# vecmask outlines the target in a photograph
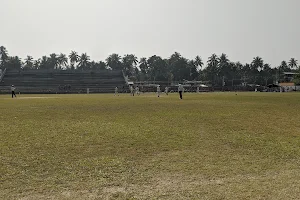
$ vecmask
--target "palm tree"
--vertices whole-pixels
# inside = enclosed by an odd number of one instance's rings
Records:
[[[239,61],[235,63],[236,71],[237,71],[237,75],[242,75],[242,72],[243,66]]]
[[[50,53],[49,64],[49,68],[53,69],[57,69],[59,65],[59,61],[57,55],[58,54],[53,53],[51,55]]]
[[[83,70],[87,69],[89,64],[90,64],[90,57],[85,53],[83,53],[80,57],[78,67],[79,65],[79,68]]]
[[[63,69],[62,68],[67,66],[68,62],[68,59],[66,55],[62,53],[58,56],[58,59],[59,69]]]
[[[5,64],[7,63],[9,58],[6,48],[4,46],[0,46],[0,68],[5,68]]]
[[[33,57],[31,56],[27,56],[25,60],[25,64],[24,69],[33,69]]]
[[[141,59],[140,57],[139,66],[139,67],[142,73],[145,74],[147,73],[148,69],[148,67],[147,58],[143,57]]]
[[[218,64],[218,60],[219,60],[217,55],[215,54],[211,54],[213,55],[209,57],[207,62],[209,66],[217,66]]]
[[[41,60],[40,61],[40,67],[38,68],[43,69],[48,69],[49,67],[49,59],[51,59],[46,56],[43,56]]]
[[[291,58],[288,65],[291,69],[297,69],[298,67],[298,62],[295,58]]]
[[[141,58],[140,59],[139,64],[139,68],[141,71],[141,79],[145,81],[146,79],[147,81],[147,76],[149,69],[148,63],[147,62],[147,58],[143,57]]]
[[[41,59],[37,59],[39,60],[35,60],[33,64],[33,69],[39,69],[41,64]]]
[[[125,55],[122,59],[122,66],[124,71],[126,75],[131,76],[134,74],[136,66],[138,62],[137,57],[133,54],[129,54]]]
[[[121,57],[117,54],[113,54],[109,56],[108,57],[106,60],[106,62],[107,66],[113,70],[122,70],[122,64],[120,60],[121,60]]]
[[[194,80],[198,77],[199,73],[197,67],[197,62],[195,60],[191,60],[187,62],[189,63],[188,64],[190,72],[190,80]]]
[[[98,65],[98,69],[101,70],[107,70],[107,66],[105,62],[101,61],[100,61],[96,64]]]
[[[270,64],[266,63],[267,64],[264,64],[262,72],[263,72],[263,77],[265,81],[265,84],[267,87],[268,81],[272,76],[271,71],[272,73],[272,70]]]
[[[288,65],[286,61],[283,60],[278,68],[278,73],[277,77],[279,82],[283,80],[284,78],[284,72],[291,72],[291,70]]]
[[[79,61],[79,56],[77,52],[73,51],[72,51],[69,56],[70,62],[71,64],[71,68],[74,69],[75,68],[75,64]]]
[[[225,63],[227,63],[225,64],[229,63],[229,61],[228,56],[224,53],[223,52],[219,58],[218,57],[219,64],[222,63],[220,64]]]
[[[285,68],[285,69],[288,68],[288,65],[286,61],[282,61],[280,67]]]
[[[280,67],[279,68],[281,72],[290,72],[291,70],[288,65],[286,61],[282,61]]]
[[[21,59],[17,56],[11,56],[13,57],[8,57],[6,65],[7,65],[7,68],[12,69],[20,70],[22,67],[22,63]]]
[[[173,53],[169,59],[169,61],[168,61],[171,67],[172,67],[173,64],[178,62],[182,57],[180,53],[176,52],[174,53]]]
[[[201,71],[204,64],[201,57],[200,56],[196,56],[195,61],[195,65],[196,63],[197,67],[200,67]]]
[[[136,66],[138,62],[138,58],[133,54],[128,54],[130,55],[126,55],[130,60],[134,66]]]
[[[91,62],[90,63],[90,68],[93,70],[106,70],[107,68],[106,67],[106,63],[102,61],[97,62],[93,61]]]
[[[167,70],[171,72],[165,75],[170,81],[170,78],[173,78],[174,80],[181,81],[185,79],[186,80],[190,79],[191,75],[191,72],[190,67],[188,61],[188,59],[184,58],[180,53],[176,52],[172,54],[169,59],[165,61],[166,67],[167,65]]]
[[[218,76],[218,64],[219,60],[217,55],[215,54],[211,54],[213,55],[209,57],[207,62],[207,66],[206,70],[208,78],[214,86],[216,83],[216,79]]]
[[[257,56],[257,57],[254,58],[252,62],[252,66],[254,70],[258,70],[259,71],[263,69],[263,62],[262,58]]]
[[[157,81],[157,80],[164,81],[168,79],[167,74],[167,63],[161,57],[154,55],[155,56],[151,56],[147,61],[147,63],[149,67],[149,71],[148,73],[150,80]]]
[[[222,53],[223,54],[219,57],[218,62],[218,69],[219,75],[224,76],[229,74],[230,68],[229,64],[229,60],[226,54]]]

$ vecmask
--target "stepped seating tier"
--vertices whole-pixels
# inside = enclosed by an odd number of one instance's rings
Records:
[[[100,71],[82,71],[60,70],[37,70],[19,71],[7,70],[7,71],[0,85],[0,93],[6,93],[10,92],[10,86],[14,84],[17,89],[17,92],[26,93],[86,93],[88,87],[91,93],[110,93],[114,92],[114,88],[117,86],[120,88],[125,85],[125,81],[123,76],[122,71],[99,70]]]

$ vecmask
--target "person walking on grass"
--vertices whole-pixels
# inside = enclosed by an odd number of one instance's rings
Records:
[[[137,85],[135,89],[136,95],[140,96],[138,95],[140,95],[139,88]]]
[[[130,87],[131,96],[134,96],[134,90],[132,84]]]
[[[161,93],[160,89],[160,85],[157,85],[157,94],[159,98],[160,96],[160,91]]]
[[[184,89],[183,85],[179,84],[178,89],[179,95],[181,100],[182,98],[183,100],[183,95]]]
[[[13,84],[11,87],[12,98],[16,97],[15,90],[16,89]]]
[[[169,88],[167,87],[165,87],[165,94],[168,95],[168,92]]]

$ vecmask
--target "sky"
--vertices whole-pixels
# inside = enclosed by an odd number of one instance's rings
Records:
[[[147,57],[157,55],[167,58],[176,51],[187,58],[192,59],[197,55],[201,56],[205,62],[210,55],[214,53],[218,55],[226,53],[231,61],[239,61],[243,63],[250,63],[254,57],[259,56],[274,67],[279,65],[282,60],[288,60],[293,57],[300,60],[300,28],[299,24],[300,14],[300,0],[294,0],[83,0],[0,0],[0,46],[5,46],[11,55],[17,55],[24,58],[28,55],[38,58],[53,53],[63,53],[68,54],[73,50],[82,53],[86,53],[94,60],[105,60],[108,55],[115,53],[122,55],[134,53],[137,57]]]

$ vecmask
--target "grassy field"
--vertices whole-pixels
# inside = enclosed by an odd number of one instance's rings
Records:
[[[0,95],[0,199],[139,199],[299,199],[300,192],[300,93],[222,93],[208,93],[206,94],[186,94],[181,102],[176,93],[158,98],[153,94],[142,95],[138,97],[105,95],[29,95],[14,99]]]

